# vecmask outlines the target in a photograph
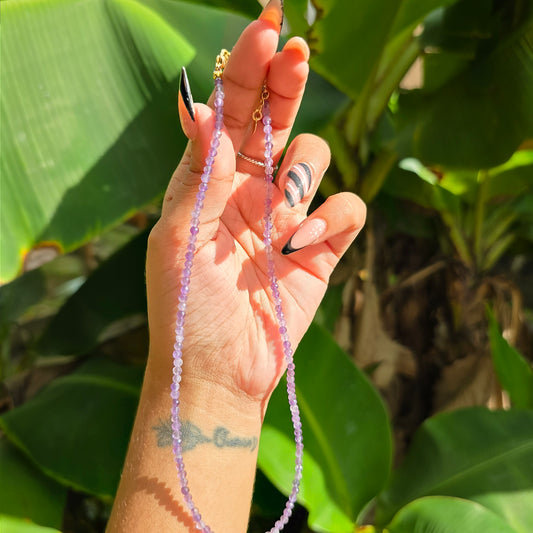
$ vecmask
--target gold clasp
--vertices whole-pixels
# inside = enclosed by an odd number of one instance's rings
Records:
[[[223,48],[218,56],[217,54],[215,68],[213,72],[213,79],[217,80],[216,79],[221,77],[228,60],[230,56],[230,52]]]
[[[262,110],[265,102],[269,97],[269,93],[265,82],[263,85],[262,91],[259,104],[252,114],[252,118],[254,122],[254,125],[252,134],[254,134],[257,128],[258,123],[262,120],[263,116]]]

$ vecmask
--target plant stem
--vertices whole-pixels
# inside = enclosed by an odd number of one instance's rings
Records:
[[[472,268],[473,264],[472,255],[460,227],[458,225],[452,213],[445,211],[441,211],[440,214],[443,221],[449,231],[450,238],[458,253],[461,259],[468,267]]]
[[[488,174],[488,170],[480,170],[477,177],[478,185],[478,191],[475,209],[474,234],[474,252],[475,264],[478,270],[481,269],[483,257],[483,224],[485,216],[485,208],[487,192]]]
[[[397,160],[397,154],[394,152],[383,148],[375,157],[366,173],[364,174],[359,192],[359,194],[364,201],[368,203],[375,197],[381,188],[391,168]]]
[[[376,62],[373,70],[359,96],[358,100],[348,112],[345,128],[345,133],[348,144],[353,147],[357,147],[365,130],[368,103],[372,92],[374,79],[378,70],[378,63]]]
[[[384,75],[374,86],[368,106],[366,122],[369,128],[372,128],[387,105],[390,98],[393,93],[398,87],[401,81],[420,53],[420,48],[418,40],[410,35],[397,55],[390,60]]]
[[[372,129],[388,104],[389,99],[412,64],[418,56],[420,51],[418,40],[410,33],[401,40],[393,44],[392,50],[384,49],[379,60],[375,64],[371,73],[356,102],[348,113],[345,128],[345,134],[347,142],[350,146],[360,149],[360,160],[364,165],[366,158],[366,153],[361,148],[362,141],[366,130]]]
[[[346,141],[336,122],[329,125],[325,132],[325,137],[329,144],[333,158],[342,178],[342,185],[345,190],[355,191],[359,176],[359,169],[353,151]],[[333,192],[339,192],[337,190]]]

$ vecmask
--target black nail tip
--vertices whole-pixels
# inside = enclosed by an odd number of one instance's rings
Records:
[[[285,245],[281,251],[282,254],[284,255],[288,255],[299,250],[300,249],[294,248],[291,245],[291,243],[292,237]]]
[[[282,14],[280,26],[280,33],[282,29],[283,28],[284,18],[285,17],[284,12],[284,0],[280,0]]]
[[[193,122],[195,122],[195,116],[193,104],[193,100],[188,79],[185,67],[182,67],[181,72],[179,90],[188,112]]]

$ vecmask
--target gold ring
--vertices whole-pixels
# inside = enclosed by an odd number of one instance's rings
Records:
[[[264,162],[250,157],[240,152],[238,152],[237,156],[242,158],[250,163],[260,167],[265,168],[266,166]],[[278,169],[278,165],[277,165],[273,167],[275,171],[276,170]]]

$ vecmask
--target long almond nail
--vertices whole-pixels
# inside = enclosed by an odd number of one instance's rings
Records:
[[[283,0],[270,0],[263,10],[258,18],[260,20],[267,21],[272,23],[273,27],[276,31],[280,32],[282,27],[283,21]]]
[[[287,179],[284,189],[284,194],[286,203],[289,207],[293,207],[302,200],[309,191],[312,184],[312,171],[310,165],[302,162],[292,166],[288,172]]]
[[[304,221],[302,224],[285,245],[282,250],[282,254],[287,255],[317,242],[325,233],[327,228],[327,224],[325,220],[320,218],[315,218],[313,219]]]
[[[186,136],[190,139],[195,137],[196,130],[194,104],[185,67],[182,67],[180,79],[179,89],[178,106],[181,125]],[[188,117],[184,114],[186,109]]]

